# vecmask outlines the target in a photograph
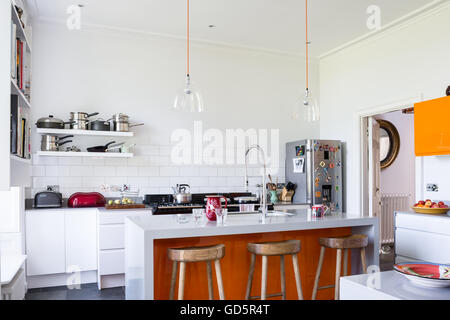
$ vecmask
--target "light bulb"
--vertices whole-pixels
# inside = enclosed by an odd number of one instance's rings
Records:
[[[204,112],[204,107],[203,100],[199,92],[195,90],[195,87],[192,82],[189,75],[187,75],[185,85],[183,89],[179,91],[175,98],[174,105],[174,109],[178,111],[195,112]]]

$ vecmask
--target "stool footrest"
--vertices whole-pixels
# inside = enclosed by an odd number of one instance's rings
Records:
[[[328,285],[326,286],[318,287],[318,290],[327,289],[331,288],[335,288],[335,285]]]
[[[274,293],[276,294],[272,294],[266,295],[266,298],[269,298],[282,296],[284,295],[281,293]],[[254,297],[249,297],[250,300],[255,299],[261,299],[261,296],[252,296]]]

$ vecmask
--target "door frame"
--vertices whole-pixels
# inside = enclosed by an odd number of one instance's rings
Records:
[[[356,146],[356,151],[353,156],[353,163],[357,164],[358,168],[355,172],[354,183],[359,186],[359,191],[357,195],[357,206],[360,210],[362,217],[373,217],[372,209],[369,205],[369,190],[371,190],[369,183],[369,164],[368,143],[368,118],[380,114],[401,110],[412,107],[417,103],[424,101],[423,93],[420,93],[413,97],[370,107],[364,108],[354,113],[353,125],[354,129],[354,134],[353,141],[357,141]],[[416,181],[415,185],[416,193],[416,199],[422,197],[423,193],[423,157],[416,157]]]

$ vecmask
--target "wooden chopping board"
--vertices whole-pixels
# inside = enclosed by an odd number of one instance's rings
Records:
[[[139,209],[147,207],[144,205],[146,204],[120,204],[118,205],[115,204],[111,205],[105,205],[105,208],[108,209]]]

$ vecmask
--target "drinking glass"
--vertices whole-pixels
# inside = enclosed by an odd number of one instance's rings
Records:
[[[187,214],[177,214],[177,222],[181,224],[188,223],[189,221],[189,215]]]
[[[200,225],[203,224],[205,217],[205,209],[193,209],[192,211],[193,219],[196,225]]]
[[[218,226],[222,226],[225,224],[227,216],[228,211],[227,209],[217,208],[215,210],[217,224]]]

